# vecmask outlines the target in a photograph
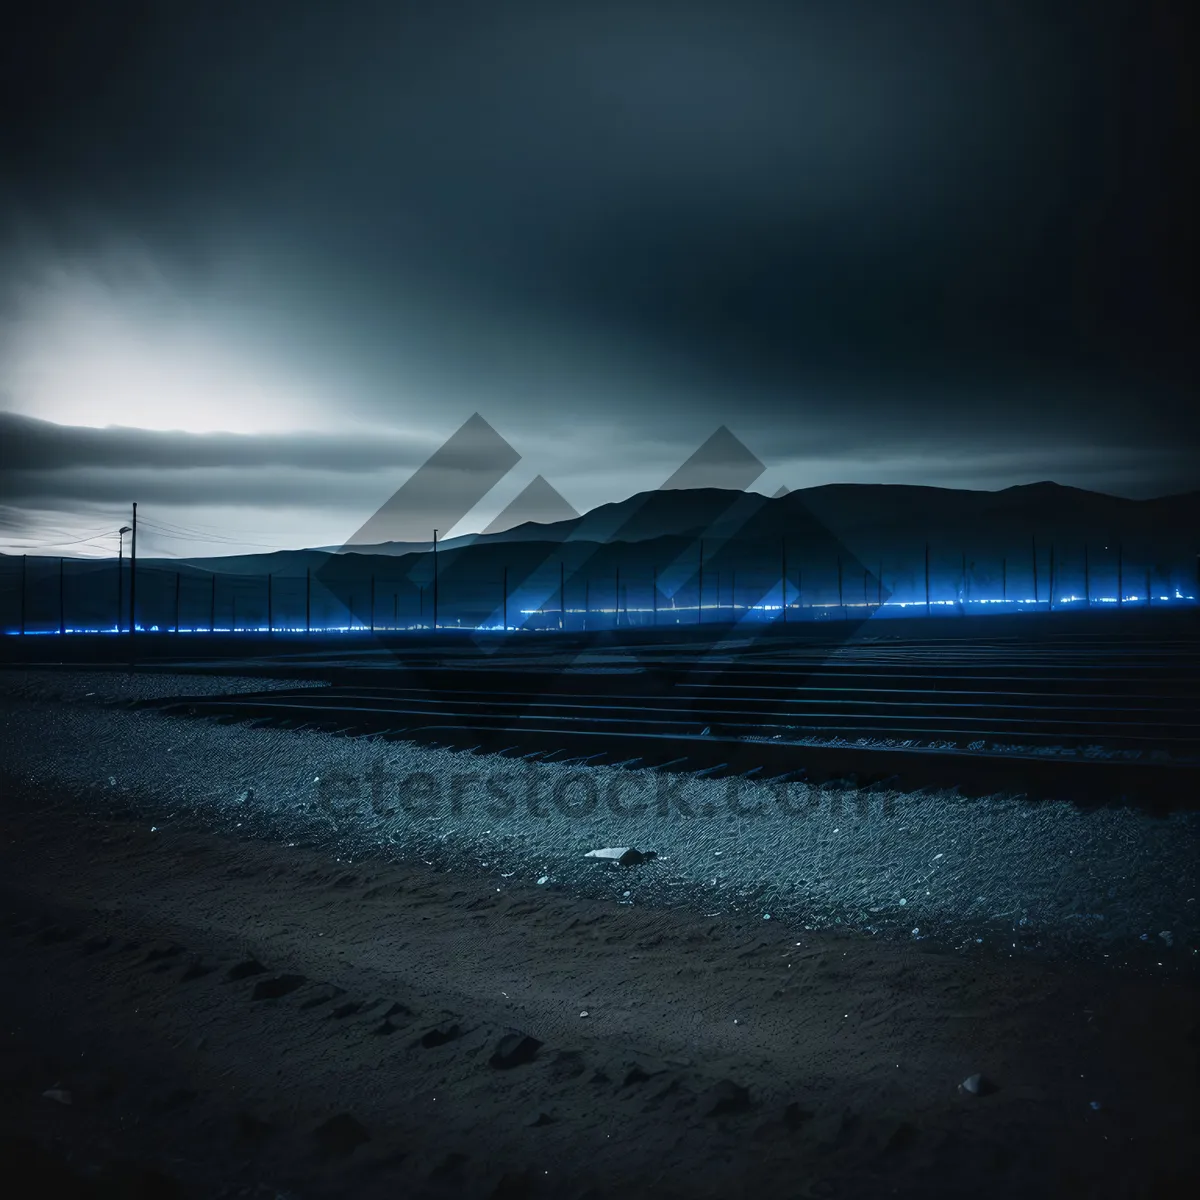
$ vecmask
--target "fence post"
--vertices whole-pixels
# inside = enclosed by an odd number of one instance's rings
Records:
[[[177,571],[175,578],[175,598],[174,631],[177,635],[179,631],[180,609],[180,595],[181,573]]]
[[[60,635],[65,635],[65,574],[64,559],[60,556],[60,577],[59,584],[60,616],[59,629]]]

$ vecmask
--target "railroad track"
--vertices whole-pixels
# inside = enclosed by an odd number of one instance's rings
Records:
[[[916,786],[957,786],[966,793],[1013,791],[1098,804],[1124,800],[1165,808],[1200,806],[1200,646],[1198,642],[1079,638],[1050,642],[937,642],[866,643],[837,647],[756,641],[747,646],[681,642],[602,647],[571,655],[559,642],[470,657],[435,647],[390,660],[386,675],[359,662],[305,660],[305,674],[323,674],[330,686],[227,696],[184,697],[146,702],[166,713],[418,741],[473,750],[596,762],[631,762],[666,770]]]

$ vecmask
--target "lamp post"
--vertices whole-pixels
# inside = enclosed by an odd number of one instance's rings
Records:
[[[131,533],[131,557],[129,613],[130,617],[130,665],[132,670],[135,661],[134,650],[135,646],[136,624],[136,541],[137,519],[137,503],[133,501],[132,508]]]
[[[122,625],[123,593],[123,536],[131,531],[129,526],[122,526],[118,531],[119,541],[117,615],[117,632],[121,633]]]

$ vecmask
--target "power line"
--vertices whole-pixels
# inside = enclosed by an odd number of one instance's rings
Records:
[[[220,545],[245,546],[270,550],[285,550],[290,548],[271,544],[261,543],[167,528],[151,521],[143,519],[141,523],[143,527],[161,537],[192,542],[207,542]]]
[[[71,545],[88,544],[104,538],[117,536],[118,531],[114,529],[103,533],[84,538],[52,543],[43,543],[31,545],[21,545],[15,542],[4,543],[23,550],[54,549]]]

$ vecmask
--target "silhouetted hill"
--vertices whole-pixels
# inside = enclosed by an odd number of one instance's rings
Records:
[[[777,603],[785,562],[791,596],[809,604],[869,603],[889,593],[910,600],[924,599],[927,546],[933,597],[1046,596],[1053,569],[1056,595],[1082,595],[1085,578],[1091,595],[1115,595],[1119,569],[1128,595],[1143,593],[1148,570],[1156,594],[1197,593],[1200,546],[1200,492],[1136,501],[1042,481],[995,492],[896,485],[825,485],[774,498],[718,488],[643,492],[569,520],[521,525],[488,535],[469,535],[439,543],[438,574],[443,616],[481,622],[500,607],[506,576],[512,608],[558,608],[561,589],[570,605],[650,605],[655,577],[662,605],[696,605],[703,539],[705,604],[738,591],[738,603]],[[426,614],[434,563],[430,543],[392,544],[336,552],[316,549],[178,560],[138,559],[138,599],[172,622],[176,589],[185,618],[204,625],[215,612],[267,614],[268,575],[274,612],[293,622],[304,617],[307,572],[316,621],[341,611],[369,624],[372,593],[380,619],[415,620]],[[116,574],[113,560],[69,560],[64,585],[82,619],[110,619],[116,610]],[[58,558],[29,558],[27,565],[27,610],[58,625]],[[5,626],[16,622],[20,556],[5,560]]]

